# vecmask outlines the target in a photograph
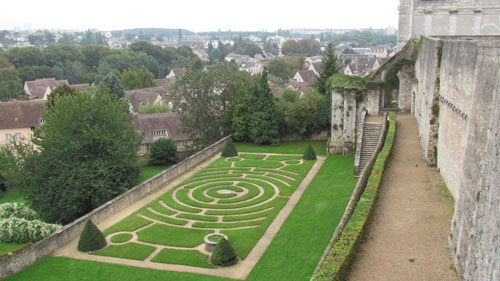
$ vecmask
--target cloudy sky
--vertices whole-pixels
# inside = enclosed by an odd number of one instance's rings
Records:
[[[381,28],[392,26],[397,28],[399,0],[294,0],[252,0],[248,1],[228,0],[208,0],[203,1],[187,0],[162,1],[144,0],[135,1],[97,0],[64,1],[60,0],[9,0],[2,2],[2,8],[0,12],[0,29],[26,28],[41,29],[73,29],[84,30],[90,28],[96,28],[102,30],[112,30],[143,27],[184,28],[197,32],[202,31],[227,30],[248,31],[262,30],[273,31],[278,29],[305,28],[364,28],[368,27]]]

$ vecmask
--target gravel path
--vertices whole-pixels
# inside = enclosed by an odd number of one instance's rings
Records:
[[[415,118],[407,115],[397,115],[397,130],[392,156],[383,178],[378,200],[375,206],[373,219],[358,254],[348,280],[357,281],[397,280],[414,281],[437,281],[458,280],[456,275],[448,246],[448,238],[453,207],[453,201],[445,191],[445,185],[437,169],[425,166],[419,141]]]

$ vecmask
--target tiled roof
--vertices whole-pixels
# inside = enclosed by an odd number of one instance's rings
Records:
[[[167,132],[168,138],[171,138],[177,141],[184,140],[189,140],[188,135],[183,133],[181,130],[181,122],[178,116],[174,113],[157,113],[155,114],[139,114],[134,117],[133,121],[135,130],[145,133],[145,137],[142,143],[151,143],[156,139],[152,132],[157,131],[166,130]]]
[[[148,102],[152,103],[157,99],[159,94],[162,97],[167,94],[167,90],[163,87],[150,87],[152,88],[147,88],[132,90],[125,91],[125,96],[127,97],[134,108],[137,111],[141,105],[147,101]]]
[[[37,127],[41,125],[42,112],[43,112],[45,105],[45,101],[37,100],[33,100],[31,101],[18,101],[0,102],[0,129],[7,129],[26,128]]]
[[[37,79],[33,81],[26,81],[25,83],[28,87],[31,93],[30,97],[33,99],[42,99],[48,86],[52,90],[61,84],[65,84],[69,85],[67,80],[55,80],[55,78],[45,78],[43,79]]]

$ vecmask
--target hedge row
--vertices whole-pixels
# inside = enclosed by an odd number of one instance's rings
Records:
[[[38,216],[36,212],[24,204],[22,203],[3,203],[5,204],[0,204],[0,219],[17,218],[22,218],[28,220],[33,220],[38,219]]]
[[[345,280],[348,271],[353,263],[355,255],[358,250],[361,241],[370,220],[372,213],[372,208],[376,200],[384,168],[389,158],[391,152],[395,134],[396,127],[395,120],[395,114],[391,112],[389,128],[385,140],[383,148],[378,155],[373,167],[371,174],[368,179],[365,190],[361,196],[350,219],[340,235],[338,240],[334,241],[329,252],[320,267],[317,273],[313,276],[312,280],[317,281],[336,281]]]

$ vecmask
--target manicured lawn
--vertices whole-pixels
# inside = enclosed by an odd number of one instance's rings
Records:
[[[156,175],[172,166],[173,165],[164,165],[162,166],[146,166],[140,167],[141,175],[137,182],[137,183],[141,183],[146,180]]]
[[[92,252],[92,255],[108,256],[113,257],[129,259],[142,261],[152,253],[156,248],[151,246],[135,243],[131,242],[133,243],[128,243],[120,245],[110,245],[110,246],[98,251]]]
[[[266,145],[257,145],[253,143],[247,143],[233,142],[238,152],[268,153],[289,154],[301,154],[304,152],[308,145],[311,145],[315,151],[317,155],[326,155],[326,141],[301,141],[299,142],[283,142],[276,146]]]
[[[299,281],[305,281],[309,280],[342,215],[356,183],[353,177],[353,157],[329,156],[317,175],[302,196],[299,202],[281,228],[260,260],[254,268],[246,280],[251,281],[272,281],[276,280]],[[232,279],[169,271],[162,271],[87,261],[83,261],[67,258],[49,257],[23,271],[4,280],[105,280],[113,281],[130,280],[172,280],[195,281],[228,281]],[[228,236],[242,240],[250,240],[254,238],[250,235],[243,235],[242,230],[233,230]]]
[[[208,256],[204,255],[196,250],[187,251],[183,250],[167,249],[162,249],[152,260],[153,262],[175,264],[183,264],[193,266],[209,268],[217,268],[207,262]]]
[[[115,232],[135,232],[139,241],[155,244],[159,247],[164,246],[194,248],[203,243],[203,236],[218,231],[230,234],[229,239],[240,258],[245,259],[254,246],[263,234],[313,165],[315,161],[296,161],[290,165],[281,163],[282,159],[270,160],[262,160],[266,155],[249,154],[244,157],[220,158],[179,185],[173,188],[119,223],[104,231],[105,235],[109,235]],[[256,214],[253,210],[254,207],[263,207],[258,204],[262,204],[266,207]],[[177,259],[175,263],[180,263],[185,259]],[[257,168],[266,170],[264,171],[252,171]],[[138,232],[134,230],[146,226]],[[105,255],[106,251],[102,250],[101,255]],[[193,221],[188,227],[188,220]],[[227,211],[217,213],[220,209]],[[287,174],[282,176],[279,172]],[[147,221],[151,222],[150,226]]]

